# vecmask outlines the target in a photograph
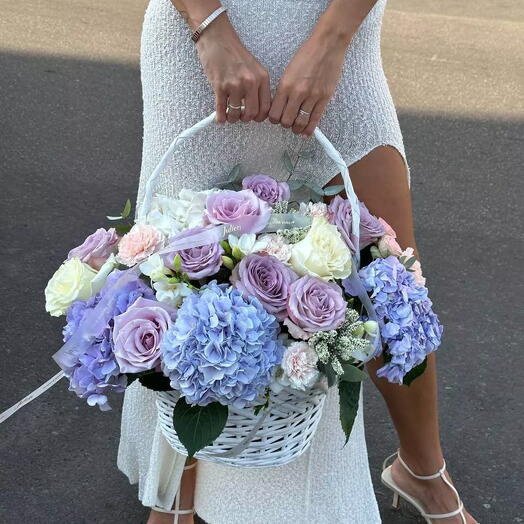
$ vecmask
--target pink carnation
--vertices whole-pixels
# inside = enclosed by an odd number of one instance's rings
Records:
[[[143,261],[153,254],[163,242],[163,234],[153,226],[145,224],[135,224],[129,232],[123,236],[119,244],[119,250],[117,256],[117,261],[127,266],[131,267]]]
[[[416,260],[409,269],[414,275],[415,283],[420,286],[425,286],[426,280],[423,276],[421,268],[420,260]],[[414,256],[414,251],[412,247],[408,247],[399,255],[408,259]]]
[[[318,379],[319,373],[317,366],[318,357],[313,349],[305,342],[294,342],[285,351],[282,362],[282,369],[284,370],[285,376],[290,382],[291,387],[301,390],[305,390],[313,386]]]
[[[386,234],[380,238],[377,245],[378,248],[382,257],[386,258],[388,256],[393,255],[398,257],[402,254],[402,249],[399,245],[395,239],[395,237],[388,234]]]

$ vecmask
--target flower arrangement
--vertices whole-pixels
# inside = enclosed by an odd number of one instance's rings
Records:
[[[99,229],[71,252],[45,288],[46,310],[53,316],[65,316],[64,347],[54,356],[70,381],[70,389],[90,404],[107,410],[109,391],[123,392],[135,379],[155,391],[176,390],[180,396],[177,403],[198,415],[213,410],[221,416],[184,417],[183,424],[215,424],[205,429],[209,444],[223,431],[229,407],[268,409],[269,392],[288,388],[302,392],[323,384],[339,387],[341,423],[348,438],[358,406],[358,396],[365,362],[380,355],[384,362],[377,374],[392,382],[408,384],[423,371],[427,355],[438,347],[442,331],[429,299],[420,267],[411,249],[401,250],[392,227],[360,205],[360,235],[354,235],[351,202],[337,194],[329,204],[315,200],[296,202],[293,194],[300,184],[278,181],[262,173],[239,178],[237,186],[203,191],[181,190],[177,199],[156,195],[148,213],[134,224],[126,223],[131,211],[129,200],[120,216],[107,218],[124,222],[112,229]],[[198,451],[185,430],[181,440],[191,454]],[[359,270],[356,264],[357,250],[365,263]]]

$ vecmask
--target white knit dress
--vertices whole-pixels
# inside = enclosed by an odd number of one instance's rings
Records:
[[[208,524],[376,524],[380,519],[370,477],[361,405],[348,445],[343,447],[344,439],[338,419],[338,393],[331,389],[313,445],[301,458],[285,466],[245,470],[199,461],[194,505],[197,512]],[[209,114],[214,108],[214,99],[184,22],[169,0],[151,0],[144,19],[141,60],[144,107],[143,157],[137,205],[142,201],[145,182],[175,135]],[[157,193],[175,196],[181,188],[206,189],[225,179],[229,170],[239,162],[246,172],[264,172],[279,178],[287,177],[281,159],[284,149],[313,151],[313,157],[299,163],[300,176],[324,186],[338,172],[313,139],[297,138],[289,131],[266,122],[210,127],[186,143],[182,154],[175,159],[159,180]],[[322,119],[320,127],[350,165],[380,145],[390,145],[405,156],[397,117],[382,68],[380,52],[380,28],[386,0],[378,0],[352,40],[338,88]],[[135,383],[125,393],[118,465],[132,483],[139,483],[139,497],[144,505],[171,508],[178,487],[184,458],[171,449],[157,427],[154,393]],[[329,0],[223,0],[233,25],[246,46],[268,70],[274,88],[287,64],[329,4]]]

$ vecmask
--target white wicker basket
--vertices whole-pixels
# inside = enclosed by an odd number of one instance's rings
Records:
[[[314,435],[322,414],[322,410],[326,395],[326,387],[317,387],[305,392],[285,388],[278,394],[270,393],[269,409],[255,414],[253,408],[236,409],[230,406],[228,420],[222,433],[213,444],[196,453],[195,457],[202,460],[211,461],[244,468],[254,468],[274,466],[288,463],[294,460],[307,450]],[[173,448],[182,455],[188,455],[185,447],[181,444],[173,427],[173,409],[179,397],[178,392],[157,392],[157,403],[159,422],[163,434]]]
[[[241,409],[229,408],[229,416],[225,429],[213,444],[199,451],[195,456],[200,459],[241,467],[266,467],[284,464],[296,459],[309,447],[322,414],[322,409],[326,394],[326,389],[323,384],[306,392],[286,389],[277,394],[271,392],[269,409],[255,415],[253,409]],[[212,114],[178,135],[160,160],[147,182],[143,201],[138,211],[138,220],[145,220],[151,205],[156,181],[183,142],[214,122],[216,113]],[[360,210],[357,198],[352,185],[347,166],[340,154],[317,127],[313,134],[328,156],[337,164],[343,179],[347,196],[351,203],[352,231],[358,245]],[[157,392],[158,415],[162,432],[173,448],[181,454],[187,455],[187,451],[178,439],[172,423],[173,410],[178,398],[178,392]],[[356,268],[359,263],[358,250],[355,256]]]

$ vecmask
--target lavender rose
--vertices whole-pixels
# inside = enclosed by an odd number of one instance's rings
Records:
[[[385,234],[385,229],[378,218],[371,214],[364,203],[360,202],[360,250],[376,241]]]
[[[237,191],[225,190],[209,195],[206,202],[206,212],[207,220],[213,224],[229,224],[238,227],[232,233],[238,231],[241,233],[257,233],[263,230],[270,218],[271,209],[267,203],[256,196],[252,190],[248,189],[247,190]]]
[[[329,222],[334,225],[336,225],[344,241],[352,253],[355,253],[355,239],[352,233],[352,225],[351,204],[348,199],[343,199],[341,196],[337,195],[330,203],[328,207],[328,212]]]
[[[243,189],[250,189],[261,199],[270,204],[285,200],[289,200],[290,196],[290,190],[289,185],[285,182],[279,182],[267,175],[263,174],[254,174],[243,179],[242,184]]]
[[[290,318],[294,323],[305,331],[311,333],[336,329],[344,322],[347,304],[343,297],[341,288],[336,284],[327,282],[316,277],[304,276],[291,284],[287,310]]]
[[[123,313],[114,318],[113,338],[115,358],[122,373],[136,373],[157,368],[160,369],[160,353],[159,346],[164,334],[171,326],[176,314],[176,310],[157,301],[140,297]]]
[[[119,239],[114,228],[107,230],[103,228],[98,228],[93,234],[89,235],[81,245],[71,250],[68,255],[68,260],[72,258],[78,258],[83,262],[87,264],[95,270],[99,270],[111,254],[116,251],[117,244]]]
[[[178,254],[181,260],[181,271],[185,273],[192,279],[200,279],[217,273],[222,263],[222,258],[223,250],[218,242],[177,251],[168,252],[162,255],[165,265],[174,270],[173,264],[174,258]],[[172,237],[169,242],[179,241],[178,240],[191,237],[202,232],[206,231],[206,227],[195,227],[184,231]]]
[[[350,201],[337,195],[329,205],[329,222],[337,226],[346,244],[353,254],[355,252],[355,239],[352,230],[352,222],[351,205]],[[364,203],[359,202],[360,212],[360,234],[359,249],[363,249],[370,244],[376,242],[379,238],[385,234],[385,229],[380,220],[370,213]]]
[[[251,296],[256,297],[261,303],[266,311],[274,315],[280,320],[287,316],[287,304],[290,292],[290,286],[298,277],[294,272],[275,257],[267,255],[250,254],[242,259],[234,269],[230,280],[234,287],[240,290],[245,299]]]

